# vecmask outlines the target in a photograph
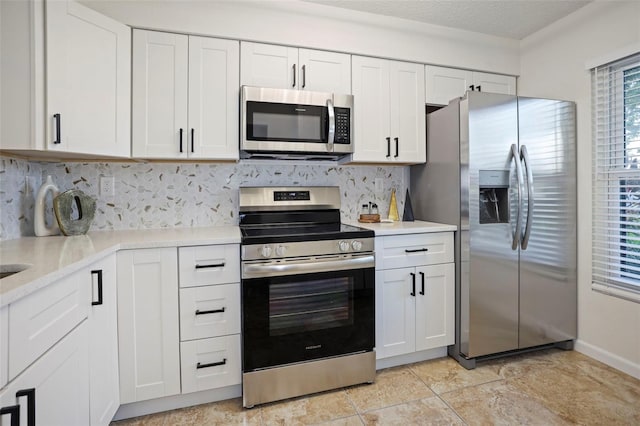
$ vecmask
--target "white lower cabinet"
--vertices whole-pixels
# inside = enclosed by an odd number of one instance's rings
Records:
[[[181,362],[182,392],[187,393],[239,384],[241,380],[241,354],[240,350],[241,344],[239,334],[227,336],[189,341],[181,343]]]
[[[376,354],[378,359],[386,358],[450,345],[454,343],[454,301],[455,269],[453,261],[453,237],[450,233],[376,237],[376,250],[380,253],[376,275]],[[398,247],[403,247],[401,255]]]
[[[180,388],[178,291],[177,248],[166,248],[131,250],[122,250],[117,253],[118,330],[120,373],[120,395],[121,403],[129,403],[179,394]]]
[[[89,359],[89,349],[88,322],[84,322],[63,338],[24,371],[4,389],[0,395],[0,403],[3,413],[12,406],[19,406],[20,425],[61,425],[78,426],[90,424]],[[10,425],[11,413],[3,414],[0,421],[2,425]]]
[[[91,265],[84,273],[85,282],[91,287],[91,302],[88,316],[89,342],[90,416],[92,426],[101,425],[109,425],[120,405],[117,322],[116,255],[112,254],[108,257]]]
[[[237,244],[129,250],[117,252],[118,330],[120,374],[120,401],[124,404],[241,384],[239,248]]]

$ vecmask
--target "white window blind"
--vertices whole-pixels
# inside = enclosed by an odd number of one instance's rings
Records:
[[[640,302],[640,53],[629,58],[595,68],[592,73],[594,159],[593,182],[593,246],[592,271],[593,289],[620,297]]]

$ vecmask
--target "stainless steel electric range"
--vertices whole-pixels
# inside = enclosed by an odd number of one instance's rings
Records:
[[[375,287],[374,232],[340,223],[340,192],[338,187],[240,187],[240,212],[242,280],[243,376],[243,406],[248,407],[263,403],[365,382],[373,382],[375,375]]]

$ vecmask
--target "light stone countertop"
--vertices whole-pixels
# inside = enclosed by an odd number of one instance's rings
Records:
[[[408,234],[426,233],[443,232],[456,231],[457,227],[453,225],[422,221],[402,222],[404,221],[388,223],[361,223],[356,221],[351,223],[351,225],[373,230],[376,236],[403,235]]]
[[[7,305],[103,258],[119,250],[221,244],[240,243],[241,237],[239,226],[227,225],[229,226],[190,228],[171,228],[147,230],[99,231],[79,236],[68,237],[62,236],[38,237],[27,237],[0,242],[0,266],[6,269],[6,265],[29,265],[28,269],[0,280],[0,307]]]

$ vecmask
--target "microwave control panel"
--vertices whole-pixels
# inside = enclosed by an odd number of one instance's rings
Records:
[[[336,123],[334,143],[346,144],[350,144],[350,130],[351,116],[349,108],[334,107],[335,115],[335,123]]]

